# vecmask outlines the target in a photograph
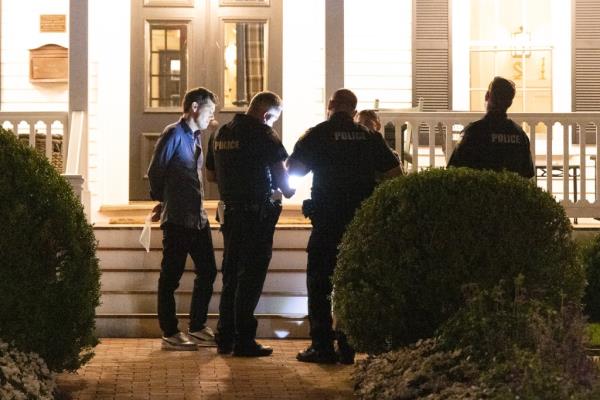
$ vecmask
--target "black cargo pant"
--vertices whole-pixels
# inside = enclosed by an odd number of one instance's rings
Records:
[[[218,336],[219,343],[234,343],[242,345],[253,342],[256,336],[257,322],[254,312],[261,295],[269,263],[271,259],[273,239],[276,224],[281,212],[281,203],[269,201],[261,203],[247,203],[225,202],[224,222],[221,228],[224,241],[224,250],[222,267],[223,285],[219,309]]]
[[[191,257],[194,264],[195,277],[190,307],[190,331],[196,331],[201,329],[205,326],[209,304],[213,291],[213,284],[217,273],[210,227],[207,221],[206,226],[200,230],[186,228],[182,226],[167,223],[162,226],[163,234],[163,256],[158,286],[158,316],[160,328],[165,336],[170,336],[178,332],[178,321],[176,317],[176,309],[174,293],[177,288],[185,268],[185,264],[188,253]]]
[[[308,308],[312,346],[320,350],[330,350],[337,335],[345,338],[341,332],[334,332],[333,325],[331,296],[333,291],[332,278],[337,261],[338,249],[337,249],[347,225],[354,215],[354,207],[345,207],[334,204],[325,205],[316,203],[315,211],[311,218],[313,227],[307,249],[308,254],[307,275]]]

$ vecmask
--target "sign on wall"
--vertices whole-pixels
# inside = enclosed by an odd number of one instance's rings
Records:
[[[48,14],[44,15],[40,15],[40,32],[66,32],[66,15],[62,14]]]

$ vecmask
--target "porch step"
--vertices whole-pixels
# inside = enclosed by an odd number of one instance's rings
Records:
[[[141,224],[98,224],[94,226],[94,231],[98,244],[98,250],[107,250],[111,249],[124,250],[144,251],[139,242],[139,237],[143,228]],[[274,238],[273,250],[286,249],[305,249],[310,233],[311,228],[309,224],[278,224]],[[151,239],[150,246],[151,250],[157,250],[162,251],[162,232],[158,224],[153,224],[151,231]],[[217,249],[223,249],[223,244],[222,236],[219,230],[218,223],[211,224],[213,246]]]
[[[105,314],[99,315],[96,319],[96,329],[99,334],[108,333],[111,335],[101,335],[101,337],[140,338],[156,338],[161,336],[162,332],[160,331],[156,314]],[[258,322],[257,333],[257,337],[262,338],[307,338],[309,330],[307,318],[303,315],[289,315],[255,314]],[[186,332],[187,326],[188,314],[177,314],[180,329]],[[207,324],[215,331],[218,319],[218,315],[209,313]]]
[[[138,314],[156,314],[156,308],[157,296],[156,291],[103,291],[103,299],[102,303],[98,308],[96,313],[103,314],[123,314],[127,315]],[[255,313],[273,315],[287,315],[291,314],[302,315],[307,315],[306,292],[284,291],[286,292],[263,291]],[[176,301],[177,313],[187,313],[189,309],[191,297],[191,290],[178,290],[175,297]],[[218,308],[221,294],[220,290],[214,292],[209,307],[209,313],[218,314]]]
[[[143,224],[146,217],[157,203],[152,201],[138,201],[120,205],[107,205],[101,206],[100,211],[101,218],[111,224]],[[301,205],[284,203],[281,215],[279,221],[279,225],[302,224],[309,224],[309,220],[304,217],[301,212]],[[205,200],[204,205],[212,225],[217,225],[215,218],[218,201],[214,200]]]
[[[139,224],[119,225],[115,224],[95,225],[94,230],[98,244],[97,256],[99,260],[101,272],[101,304],[97,309],[96,329],[100,337],[160,337],[156,313],[157,284],[162,256],[162,232],[157,224],[152,227],[150,252],[146,252],[138,242],[143,226]],[[258,322],[258,336],[268,338],[289,337],[308,338],[306,283],[306,246],[311,227],[306,224],[279,224],[274,235],[273,254],[263,291],[256,310]],[[176,294],[177,311],[180,315],[180,329],[187,329],[187,317],[194,277],[192,260],[188,257],[185,270]],[[218,318],[218,308],[222,287],[222,275],[220,269],[222,258],[222,236],[216,225],[212,225],[212,234],[219,271],[214,285],[214,291],[209,307],[209,325],[214,326]]]
[[[162,258],[162,249],[156,248],[152,248],[149,253],[143,249],[121,248],[98,248],[97,253],[102,269],[106,271],[121,272],[125,272],[131,270],[142,270],[138,272],[145,272],[160,271],[160,266]],[[278,248],[273,253],[269,269],[274,270],[287,269],[304,271],[306,267],[307,256],[304,249],[294,248]],[[217,247],[215,250],[215,256],[218,268],[222,262],[223,249]],[[193,271],[193,265],[192,261],[189,257],[186,261],[186,270]],[[156,233],[161,236],[161,231]]]

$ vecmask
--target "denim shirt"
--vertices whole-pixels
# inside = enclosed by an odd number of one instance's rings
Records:
[[[202,182],[202,174],[203,154],[200,137],[200,130],[194,133],[182,117],[178,122],[166,127],[157,142],[148,171],[151,199],[163,202],[161,218],[161,226],[168,223],[182,226],[193,229],[201,229],[207,225],[207,213],[203,206],[204,192]]]

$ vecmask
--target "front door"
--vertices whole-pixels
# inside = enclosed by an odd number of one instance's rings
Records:
[[[130,146],[130,200],[149,200],[149,187],[146,173],[156,140],[165,126],[178,120],[182,112],[181,103],[186,90],[203,85],[219,97],[216,118],[221,124],[229,121],[236,112],[244,112],[251,97],[258,91],[269,90],[281,94],[282,82],[281,70],[282,56],[282,0],[132,0]],[[205,194],[208,199],[216,199],[218,195],[215,185],[205,182]],[[203,137],[205,148],[209,138]]]

